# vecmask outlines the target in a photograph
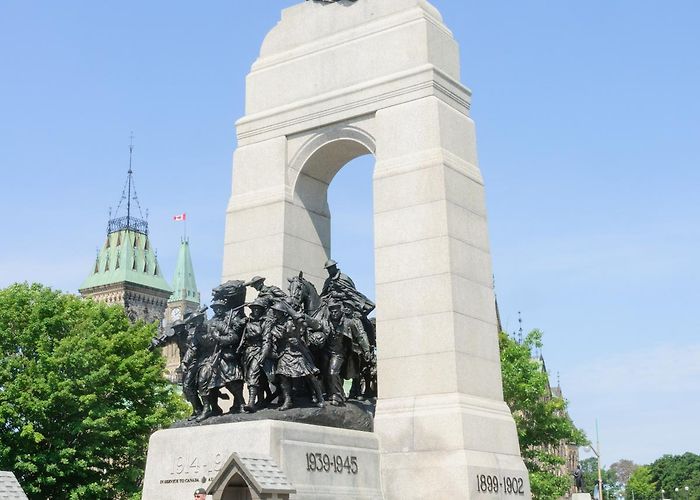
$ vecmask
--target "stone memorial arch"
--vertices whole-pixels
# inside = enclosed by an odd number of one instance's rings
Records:
[[[474,124],[469,115],[471,92],[460,83],[459,48],[437,10],[425,0],[342,0],[334,3],[304,2],[283,11],[281,20],[268,34],[247,78],[246,115],[237,122],[238,147],[234,155],[232,195],[227,211],[223,279],[246,279],[258,273],[279,286],[301,269],[319,287],[325,275],[323,264],[331,255],[327,189],[335,174],[349,161],[364,154],[374,154],[374,226],[379,392],[374,429],[380,441],[382,482],[385,498],[475,498],[479,496],[530,497],[529,485],[520,452],[513,418],[503,400],[483,182],[477,159]],[[485,475],[499,478],[498,492],[486,488]]]

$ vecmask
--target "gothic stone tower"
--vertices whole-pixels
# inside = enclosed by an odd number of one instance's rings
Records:
[[[181,243],[173,281],[173,291],[168,301],[163,322],[166,331],[175,320],[182,319],[185,314],[197,311],[200,306],[200,294],[197,288],[190,251],[189,240],[184,238]],[[166,359],[166,377],[173,382],[180,382],[181,375],[177,370],[180,364],[179,350],[174,342],[163,348],[163,354]]]
[[[116,212],[118,216],[122,201],[126,200],[126,215],[109,219],[106,240],[98,254],[92,270],[79,289],[81,295],[101,302],[123,305],[131,321],[142,320],[148,322],[161,321],[163,317],[171,290],[162,275],[148,235],[148,222],[143,218],[137,218],[132,213],[132,200],[138,208],[138,200],[134,191],[132,196],[132,171],[130,162],[126,188]]]

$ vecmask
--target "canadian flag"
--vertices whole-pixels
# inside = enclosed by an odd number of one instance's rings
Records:
[[[173,220],[176,221],[185,221],[186,219],[186,213],[184,213],[177,215],[173,216]]]

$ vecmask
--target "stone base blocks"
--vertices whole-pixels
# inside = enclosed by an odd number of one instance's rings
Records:
[[[234,154],[233,186],[227,214],[223,279],[246,279],[255,274],[266,276],[271,283],[281,284],[301,270],[319,288],[324,280],[323,262],[332,255],[327,188],[335,175],[348,161],[365,154],[374,154],[374,225],[379,396],[374,427],[381,447],[382,482],[386,499],[437,498],[530,497],[527,474],[519,452],[516,429],[502,396],[497,329],[483,182],[478,163],[474,123],[469,116],[471,92],[460,83],[459,47],[436,9],[425,0],[359,0],[355,2],[304,2],[282,11],[282,20],[270,31],[247,78],[246,115],[237,122],[238,148]]]
[[[170,500],[191,497],[195,488],[226,487],[220,479],[235,462],[249,471],[255,469],[250,464],[254,462],[265,464],[274,474],[267,473],[268,483],[272,477],[278,486],[285,486],[288,491],[295,491],[288,498],[296,500],[330,500],[339,499],[380,500],[382,496],[380,483],[378,438],[372,433],[295,423],[265,420],[163,430],[155,433],[150,439],[142,500]],[[241,484],[232,483],[228,489],[255,492],[258,484],[244,484],[250,475],[243,472]],[[227,499],[223,489],[209,492],[219,499]]]

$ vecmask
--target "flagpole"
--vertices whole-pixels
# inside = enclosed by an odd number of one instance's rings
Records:
[[[186,212],[183,212],[183,213],[173,216],[173,220],[177,222],[181,222],[180,221],[184,223],[183,232],[183,242],[187,240],[187,225]]]
[[[601,472],[601,465],[600,448],[599,439],[598,424],[598,420],[597,417],[595,420],[596,434],[597,460],[598,458],[598,474],[599,496],[600,500],[604,500],[603,491],[602,477]]]

